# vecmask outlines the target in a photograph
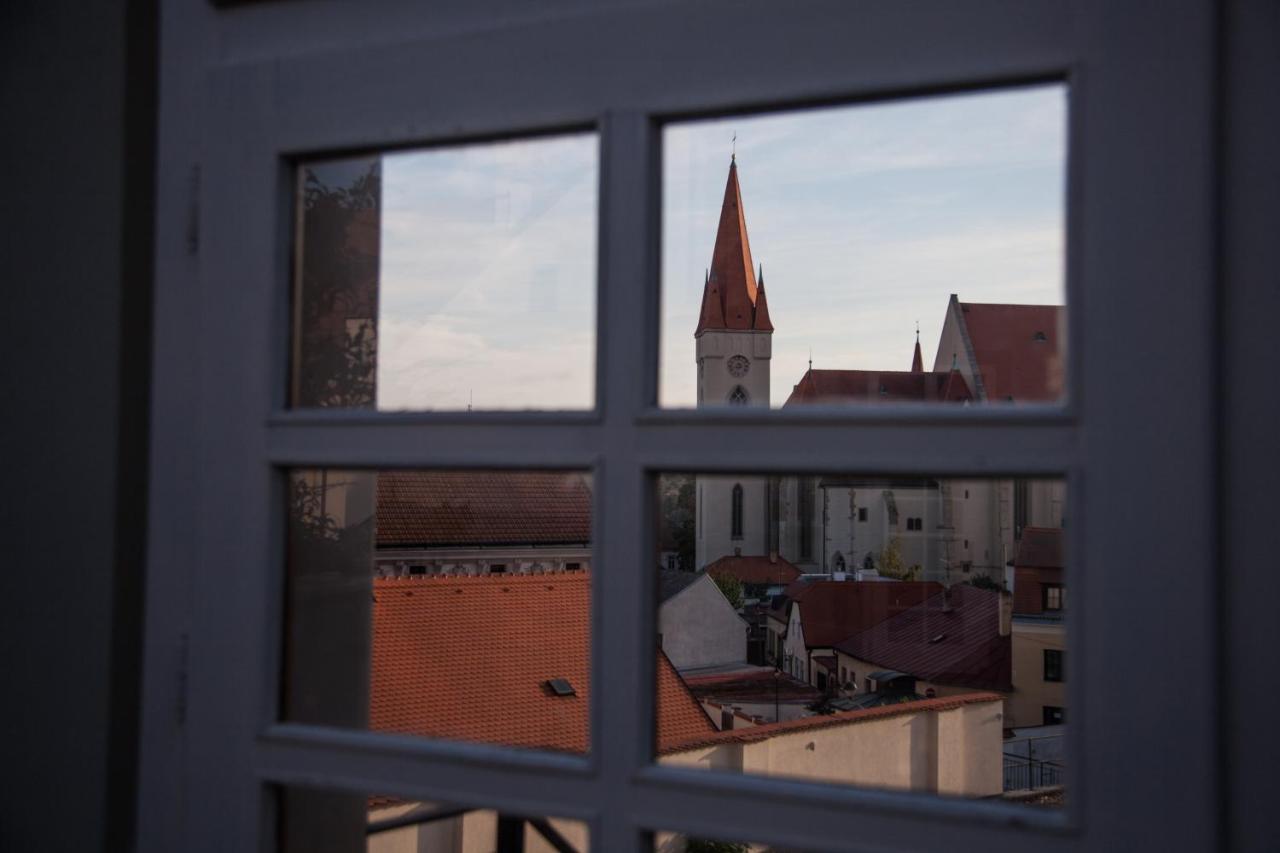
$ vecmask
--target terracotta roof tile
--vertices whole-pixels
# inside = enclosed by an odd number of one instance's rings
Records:
[[[589,476],[578,472],[531,471],[402,471],[379,472],[377,492],[377,541],[379,547],[535,544],[584,544],[590,542],[592,497]]]
[[[780,556],[773,557],[758,555],[751,556],[737,555],[722,556],[706,566],[706,573],[714,575],[726,574],[732,576],[744,584],[761,585],[787,585],[799,578],[801,574],[800,570],[790,562]]]
[[[510,746],[585,753],[589,746],[590,656],[590,581],[588,573],[554,575],[396,578],[375,580],[370,727],[375,730]],[[663,654],[658,654],[659,748],[669,748],[682,741],[703,736],[716,729]],[[545,684],[555,678],[567,679],[577,695],[557,697]]]
[[[808,648],[831,647],[853,634],[870,628],[942,591],[942,586],[935,582],[899,581],[798,581],[785,592],[781,608],[799,605],[802,631]],[[785,623],[787,618],[775,607],[776,617]]]
[[[962,402],[974,399],[962,375],[957,371],[916,372],[911,371],[819,370],[809,368],[793,389],[784,406],[803,404],[854,402],[863,404],[925,401],[940,402]]]
[[[1065,310],[1063,306],[1045,305],[959,303],[962,319],[981,374],[981,383],[987,399],[994,401],[1056,401],[1062,396],[1064,385],[1063,345],[1065,330]]]
[[[961,584],[951,587],[949,599],[941,593],[837,644],[836,649],[872,664],[936,683],[974,688],[1011,690],[1011,637],[999,635],[1000,593]]]
[[[1027,527],[1023,529],[1017,552],[1013,562],[1016,567],[1037,568],[1060,568],[1064,567],[1063,550],[1063,530],[1059,528]]]

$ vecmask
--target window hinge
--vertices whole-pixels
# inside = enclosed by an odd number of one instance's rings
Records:
[[[188,182],[188,191],[189,195],[186,228],[186,248],[188,254],[193,256],[197,254],[199,249],[200,225],[201,169],[199,164],[193,164],[190,170]]]
[[[177,723],[181,726],[185,723],[187,712],[189,681],[188,673],[189,653],[189,635],[185,632],[180,635],[178,652],[175,714]]]

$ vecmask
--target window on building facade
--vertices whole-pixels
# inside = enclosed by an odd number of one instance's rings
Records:
[[[1045,649],[1043,652],[1043,676],[1045,681],[1058,682],[1063,681],[1063,651],[1060,649]]]
[[[1065,605],[1065,591],[1063,586],[1059,584],[1042,584],[1043,609],[1046,611],[1060,611],[1064,609]]]
[[[731,498],[731,538],[740,539],[743,537],[743,503],[744,493],[741,484],[735,484],[732,491]]]
[[[1062,725],[1065,721],[1065,712],[1063,708],[1055,706],[1045,706],[1043,709],[1043,725],[1047,726],[1056,725]]]

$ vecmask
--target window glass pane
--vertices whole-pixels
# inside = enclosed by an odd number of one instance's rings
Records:
[[[823,404],[919,403],[976,404],[1059,401],[1065,393],[1064,189],[1067,92],[1062,84],[1001,91],[672,124],[664,130],[661,405],[669,407],[740,405],[771,407]]]
[[[657,688],[659,763],[718,772],[747,773],[974,798],[1003,797],[1016,802],[1061,803],[1065,777],[1065,609],[1045,609],[1044,589],[1066,590],[1064,543],[1066,484],[1061,480],[1020,480],[1026,525],[1015,527],[1015,480],[902,477],[666,474],[657,479],[659,526],[657,645],[681,679]],[[703,712],[679,728],[671,724],[672,709],[691,707]]]
[[[552,853],[559,850],[586,853],[590,850],[587,824],[562,818],[532,817],[501,813],[493,809],[457,803],[427,802],[404,797],[358,794],[299,787],[280,788],[279,849],[284,853],[364,853],[454,853],[474,851],[497,851],[517,853]]]
[[[529,471],[361,471],[298,469],[289,473],[287,622],[284,715],[289,720],[532,749],[585,754],[589,745],[590,662],[591,476],[583,472]]]
[[[298,168],[292,400],[293,406],[426,410],[590,409],[594,404],[597,162],[597,140],[593,133],[301,163]]]

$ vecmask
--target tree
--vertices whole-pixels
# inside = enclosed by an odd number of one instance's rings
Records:
[[[914,580],[919,570],[919,566],[906,567],[901,551],[901,542],[899,537],[893,536],[881,552],[879,562],[879,572],[882,576],[905,581]]]
[[[711,575],[713,580],[736,611],[744,607],[744,593],[742,584],[739,579],[730,574],[724,572]]]
[[[695,556],[695,484],[693,476],[681,474],[662,475],[659,485],[662,520],[666,526],[670,542],[677,554],[682,568],[689,569],[694,568]]]
[[[978,575],[966,581],[967,584],[976,588],[1000,592],[1004,590],[1003,585],[986,575]]]

